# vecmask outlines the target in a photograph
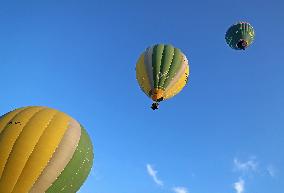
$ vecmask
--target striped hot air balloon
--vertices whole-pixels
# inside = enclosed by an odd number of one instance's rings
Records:
[[[232,48],[238,50],[244,50],[249,46],[251,45],[254,40],[255,36],[255,33],[253,28],[249,23],[245,22],[238,22],[230,27],[227,31],[225,37],[227,44]]]
[[[64,113],[50,108],[37,106],[31,106],[17,109],[6,114],[0,117],[0,193],[75,193],[83,183],[87,177],[91,169],[93,162],[93,149],[91,141],[84,128],[75,120]]]
[[[139,84],[143,92],[154,101],[152,108],[153,110],[158,108],[158,102],[168,99],[174,96],[180,92],[186,84],[188,79],[189,73],[189,68],[188,61],[186,57],[181,51],[180,49],[176,48],[171,45],[157,44],[146,49],[146,51],[142,53],[136,65],[136,77]]]

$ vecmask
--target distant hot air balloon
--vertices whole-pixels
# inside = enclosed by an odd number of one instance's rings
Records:
[[[141,55],[136,65],[136,77],[141,88],[144,93],[150,98],[154,101],[151,108],[154,110],[158,108],[158,102],[168,99],[174,96],[180,92],[186,84],[188,79],[189,73],[189,68],[188,61],[186,57],[181,51],[180,49],[176,48],[171,45],[157,44],[146,49]]]
[[[238,50],[244,50],[249,46],[251,45],[254,40],[255,36],[255,33],[253,28],[249,23],[245,22],[238,22],[230,27],[226,33],[225,38],[228,45],[232,48]]]
[[[74,193],[78,191],[90,172],[93,162],[93,149],[91,141],[85,129],[75,120],[64,113],[47,107],[32,106],[17,109],[6,114],[0,117],[0,193]]]

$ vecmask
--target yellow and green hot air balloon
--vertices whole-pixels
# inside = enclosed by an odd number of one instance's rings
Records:
[[[50,108],[37,106],[31,106],[17,109],[6,114],[0,117],[0,193],[74,193],[79,190],[89,173],[93,164],[93,149],[91,141],[85,129],[75,120],[66,114]]]
[[[136,65],[136,77],[141,88],[144,93],[154,101],[151,108],[154,110],[158,108],[158,102],[168,99],[174,96],[180,92],[186,84],[188,79],[189,73],[189,68],[188,61],[186,57],[181,51],[181,50],[170,45],[161,44],[157,44],[146,49],[141,55]]]
[[[236,50],[244,50],[252,44],[255,38],[255,32],[251,24],[250,24],[246,22],[238,22],[230,27],[227,31],[225,37],[225,39],[228,45],[232,48]]]

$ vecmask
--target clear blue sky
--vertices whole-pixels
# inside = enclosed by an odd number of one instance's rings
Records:
[[[282,0],[256,1],[200,0],[190,1],[168,0],[114,1],[103,0],[97,1],[69,0],[30,1],[0,1],[0,79],[1,83],[0,110],[1,114],[22,106],[39,105],[55,108],[71,115],[85,126],[93,141],[95,152],[94,168],[88,179],[81,189],[80,193],[184,193],[172,188],[183,187],[190,193],[236,193],[239,186],[239,192],[252,193],[283,193],[284,187],[284,76],[283,49],[284,41],[284,4]],[[182,50],[190,61],[191,72],[188,84],[181,93],[171,100],[163,102],[159,110],[154,112],[150,108],[151,102],[139,88],[135,76],[135,64],[140,54],[146,47],[156,43],[170,43]],[[244,52],[232,50],[226,44],[223,36],[230,25],[240,20],[247,21],[253,25],[256,32],[256,38],[254,44]],[[156,182],[146,169],[147,163],[150,169],[157,171]]]

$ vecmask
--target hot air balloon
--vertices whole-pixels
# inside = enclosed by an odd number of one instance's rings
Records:
[[[180,49],[176,48],[171,45],[159,44],[155,45],[147,48],[141,55],[137,62],[136,67],[136,77],[141,89],[147,96],[153,100],[152,108],[153,110],[158,109],[159,104],[158,103],[162,101],[170,98],[174,96],[180,92],[186,84],[188,80],[189,72],[189,68],[188,61],[186,57],[181,51]]]
[[[75,120],[66,114],[57,110],[45,107],[35,106],[31,106],[14,110],[0,117],[0,193],[57,193],[61,192],[68,193],[74,193],[78,191],[90,172],[93,162],[93,149],[91,141],[85,129]]]
[[[254,40],[255,36],[255,33],[253,28],[249,23],[245,22],[238,22],[230,27],[226,33],[225,38],[228,45],[232,48],[236,50],[244,50],[251,45]]]

